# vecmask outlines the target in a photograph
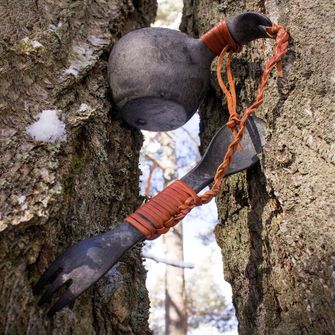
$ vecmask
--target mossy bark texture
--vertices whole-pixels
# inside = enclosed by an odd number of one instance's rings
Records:
[[[0,233],[0,334],[150,334],[147,323],[149,302],[144,284],[145,271],[141,263],[139,246],[130,252],[101,280],[78,299],[73,306],[64,309],[51,319],[46,316],[47,307],[37,307],[38,298],[32,295],[32,286],[50,263],[62,250],[76,241],[109,229],[139,205],[138,188],[138,155],[142,141],[141,135],[120,122],[113,107],[107,81],[106,65],[110,49],[119,38],[130,30],[149,25],[156,15],[156,0],[123,1],[109,0],[60,0],[26,1],[12,0],[0,2],[0,64],[1,162],[0,196],[1,202]],[[52,142],[34,140],[26,131],[28,126],[38,119],[38,114],[45,110],[54,110],[60,120],[65,123],[66,137]]]
[[[334,3],[327,1],[230,1],[186,0],[182,28],[186,32],[199,36],[226,16],[230,16],[246,10],[262,11],[275,22],[285,25],[290,31],[291,37],[289,50],[284,59],[284,77],[279,80],[275,74],[270,78],[265,102],[256,114],[267,121],[267,143],[259,164],[248,171],[229,178],[222,184],[222,193],[217,200],[221,222],[216,228],[216,236],[223,253],[225,279],[232,284],[240,334],[335,334],[335,310],[334,303],[335,281],[335,236],[334,232],[335,216],[335,145],[335,126],[332,116],[334,112],[334,35],[333,24]],[[260,40],[244,47],[244,51],[235,58],[233,69],[239,94],[239,104],[240,111],[254,100],[264,62],[272,53],[273,41]],[[206,144],[218,125],[224,123],[227,117],[227,110],[214,78],[213,83],[201,108],[202,122],[202,141]]]

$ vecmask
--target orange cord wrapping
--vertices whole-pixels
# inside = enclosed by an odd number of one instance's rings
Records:
[[[149,238],[154,238],[158,235],[166,233],[169,229],[178,223],[175,218],[179,211],[180,206],[184,204],[193,203],[200,205],[198,196],[190,186],[181,180],[176,180],[150,200],[127,217],[125,220]]]
[[[217,169],[212,188],[199,197],[190,186],[179,180],[174,182],[124,220],[131,224],[149,238],[154,238],[158,235],[166,232],[180,221],[195,207],[207,203],[219,193],[222,180],[228,168],[234,154],[240,145],[243,135],[248,117],[263,103],[265,89],[269,74],[274,67],[277,66],[278,76],[283,77],[281,59],[286,52],[288,47],[289,32],[282,26],[274,24],[266,29],[269,37],[276,39],[276,43],[274,49],[274,54],[267,62],[265,66],[257,96],[254,103],[244,110],[244,114],[240,117],[236,110],[236,92],[230,65],[234,48],[228,45],[224,47],[218,59],[217,76],[219,84],[227,99],[228,110],[230,115],[229,120],[226,125],[233,131],[233,139],[229,146],[222,162]],[[225,85],[222,78],[221,71],[225,54],[229,50],[228,56],[226,60],[226,72],[229,85],[229,90]]]
[[[218,56],[220,55],[222,51],[225,46],[229,46],[233,50],[239,51],[242,49],[240,45],[235,42],[229,31],[228,26],[226,21],[222,21],[203,35],[201,39],[212,52]]]

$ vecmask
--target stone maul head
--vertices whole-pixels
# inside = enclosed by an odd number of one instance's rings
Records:
[[[242,45],[258,38],[268,37],[265,27],[272,25],[271,21],[263,15],[255,12],[247,12],[228,19],[226,23],[222,22],[208,32],[198,40],[178,31],[164,28],[145,28],[133,31],[127,34],[118,41],[112,50],[108,64],[108,76],[114,101],[121,112],[122,118],[129,124],[137,128],[154,131],[166,131],[175,129],[186,123],[197,110],[205,94],[209,84],[210,65],[213,60],[227,44],[224,34],[223,28],[227,29],[230,36],[237,45]]]

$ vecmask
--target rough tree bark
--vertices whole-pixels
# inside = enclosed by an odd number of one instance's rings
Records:
[[[334,153],[335,125],[331,118],[334,107],[334,37],[333,24],[334,2],[324,1],[231,1],[185,0],[182,29],[195,36],[200,35],[225,17],[247,10],[256,10],[265,13],[275,22],[283,24],[289,28],[291,35],[290,49],[284,61],[284,78],[278,80],[274,75],[270,80],[265,102],[257,114],[267,121],[267,143],[260,164],[246,172],[230,178],[222,184],[222,195],[217,199],[221,223],[216,228],[217,241],[222,249],[225,266],[225,279],[232,284],[240,334],[335,334],[335,309],[334,305],[335,279],[334,263],[335,259],[335,248],[334,219],[335,208],[334,195],[335,157]],[[272,41],[258,41],[243,50],[233,65],[239,94],[239,105],[241,109],[252,103],[262,71],[261,66],[271,53]],[[214,82],[201,109],[202,121],[202,141],[206,144],[218,125],[223,124],[227,116],[227,111],[218,98],[221,94]]]
[[[130,129],[119,121],[113,108],[107,82],[106,67],[109,52],[114,42],[130,30],[149,25],[156,15],[156,0],[122,1],[90,0],[28,1],[1,1],[0,58],[1,166],[0,271],[0,334],[150,334],[147,323],[149,303],[146,289],[144,285],[145,271],[141,263],[139,247],[129,252],[115,268],[97,284],[78,299],[72,308],[66,308],[51,319],[46,317],[46,307],[37,307],[37,298],[32,295],[32,286],[51,261],[66,247],[78,240],[109,229],[139,205],[138,190],[138,155],[142,141],[140,133]],[[27,134],[26,127],[34,121],[43,110],[55,110],[66,126],[66,140],[50,142],[36,141]]]

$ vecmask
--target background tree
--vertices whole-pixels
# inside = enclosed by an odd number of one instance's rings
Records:
[[[187,335],[187,318],[186,299],[185,284],[184,267],[175,267],[170,265],[166,265],[165,282],[165,334],[183,335]],[[176,142],[170,134],[166,133],[161,133],[162,139],[161,141],[165,164],[168,163],[169,169],[164,170],[164,187],[178,178],[176,150]],[[169,233],[163,236],[163,242],[165,246],[165,254],[167,259],[174,259],[183,262],[184,260],[183,241],[183,224],[181,221],[179,224],[171,229]]]
[[[189,276],[186,282],[187,304],[189,328],[193,330],[201,329],[205,325],[213,327],[207,330],[213,332],[213,328],[217,330],[217,334],[223,334],[230,331],[235,328],[234,312],[234,308],[228,308],[225,296],[224,296],[222,288],[214,282],[209,270],[210,266],[209,264],[214,265],[216,261],[210,255],[204,263],[199,267],[192,271],[192,276]],[[214,248],[218,246],[209,243],[206,247],[214,252]],[[198,334],[202,334],[199,331]]]
[[[149,25],[155,17],[156,0],[126,1],[81,1],[21,1],[13,0],[0,2],[1,23],[0,40],[1,183],[0,254],[0,334],[150,334],[147,323],[149,302],[144,284],[145,272],[141,264],[139,247],[133,250],[102,280],[78,299],[72,308],[66,308],[51,319],[46,317],[46,308],[37,307],[37,298],[32,295],[32,286],[51,261],[66,247],[78,240],[109,229],[140,204],[138,197],[138,156],[142,141],[140,133],[130,129],[118,120],[111,102],[106,73],[109,51],[118,38],[133,29]]]
[[[233,330],[237,327],[233,307],[229,304],[230,296],[229,287],[216,284],[220,273],[216,275],[211,271],[218,261],[217,252],[213,230],[216,220],[216,208],[207,206],[195,209],[185,220],[186,225],[193,226],[198,222],[203,228],[194,228],[199,229],[207,228],[209,232],[202,236],[201,240],[206,240],[206,247],[200,241],[193,241],[188,249],[196,247],[197,250],[185,251],[190,253],[189,257],[197,263],[206,255],[206,260],[201,266],[197,264],[195,270],[186,272],[186,287],[188,319],[188,334],[218,334]],[[199,142],[198,135],[197,116],[195,116],[188,125],[168,134],[145,132],[145,141],[142,153],[142,166],[144,173],[142,178],[144,194],[148,194],[150,187],[152,195],[162,189],[171,178],[170,174],[173,169],[174,178],[182,176],[192,167],[199,158],[198,149]],[[183,274],[174,275],[174,271],[183,273],[183,270],[174,268],[170,266],[166,268],[160,264],[149,262],[149,278],[148,283],[150,292],[151,308],[151,327],[156,335],[184,333],[186,327],[181,326],[185,307],[178,307],[175,301],[179,301],[183,304]],[[181,245],[181,228],[178,224],[175,228],[154,243],[155,255],[151,249],[143,253],[144,257],[165,262],[183,263],[178,259],[182,254],[182,248],[176,249],[176,245]],[[177,29],[180,23],[182,8],[182,1],[158,0],[158,13],[154,26],[162,26]],[[165,274],[170,284],[165,285],[168,299],[164,299],[163,288]],[[161,244],[162,240],[169,241],[169,246]],[[171,315],[175,314],[175,322],[171,322]],[[162,257],[163,249],[167,253]],[[153,245],[148,243],[146,249]],[[176,160],[170,159],[177,155]],[[186,227],[188,234],[191,231]],[[171,150],[174,145],[176,150]],[[173,300],[169,296],[173,294]],[[178,165],[178,175],[176,170]],[[164,333],[164,324],[166,325]],[[164,319],[165,313],[166,323]]]
[[[231,1],[185,0],[182,30],[197,37],[224,18],[245,10],[256,10],[267,14],[272,20],[288,27],[291,34],[290,48],[284,60],[284,78],[278,80],[274,75],[269,84],[264,105],[260,108],[258,115],[267,121],[267,144],[260,164],[248,171],[224,181],[218,203],[221,224],[217,226],[216,233],[217,240],[222,249],[225,266],[225,278],[232,284],[239,325],[239,334],[333,334],[335,330],[334,278],[335,237],[334,230],[335,194],[334,126],[331,120],[331,112],[334,105],[334,78],[333,65],[334,33],[329,22],[333,22],[334,4],[326,0],[318,1]],[[259,40],[248,47],[235,59],[233,66],[239,94],[240,111],[253,101],[262,71],[262,65],[272,52],[272,41]],[[219,88],[214,84],[201,108],[203,124],[202,143],[206,144],[217,127],[224,123],[227,117],[226,107],[215,97],[220,96]]]
[[[153,181],[153,177],[155,169],[159,169],[159,179],[161,185],[161,189],[167,187],[170,183],[178,178],[178,171],[176,152],[176,143],[172,132],[162,133],[146,133],[145,143],[142,149],[142,153],[144,164],[147,165],[148,173],[145,182],[145,195],[155,195],[159,190],[159,186],[157,189],[157,179]],[[165,334],[183,335],[187,335],[187,314],[185,285],[184,270],[184,266],[173,266],[166,263],[164,281],[156,281],[161,284],[159,289],[161,290],[165,287],[164,312],[165,310]],[[169,232],[161,237],[165,251],[165,262],[173,261],[176,264],[184,265],[183,240],[183,226],[181,221],[177,226],[173,227]],[[151,306],[154,308],[161,308],[161,306]]]

